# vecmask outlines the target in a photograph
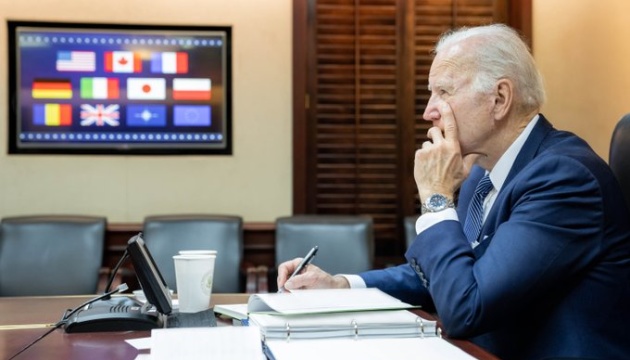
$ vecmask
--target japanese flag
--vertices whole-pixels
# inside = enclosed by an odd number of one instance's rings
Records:
[[[166,98],[166,82],[164,78],[127,78],[127,98],[131,100],[162,100]]]

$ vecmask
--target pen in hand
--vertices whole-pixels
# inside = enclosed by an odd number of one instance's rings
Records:
[[[318,246],[314,246],[302,260],[298,265],[293,272],[285,282],[288,281],[298,274],[303,271],[303,270],[312,260],[316,254],[318,250]],[[278,292],[284,292],[284,287],[278,290]]]

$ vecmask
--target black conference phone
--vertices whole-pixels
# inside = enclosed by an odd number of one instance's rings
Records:
[[[146,330],[165,327],[167,316],[172,313],[172,302],[168,288],[151,255],[142,238],[142,232],[129,240],[126,253],[131,259],[138,279],[147,299],[146,303],[142,304],[133,299],[126,297],[111,297],[105,300],[94,301],[82,309],[78,309],[65,318],[64,325],[65,331],[69,333],[78,332]]]
[[[164,316],[148,303],[144,304],[127,297],[112,297],[111,299],[98,301],[89,305],[84,309],[78,311],[67,319],[65,326],[66,333],[88,332],[146,330],[163,327],[164,321]]]

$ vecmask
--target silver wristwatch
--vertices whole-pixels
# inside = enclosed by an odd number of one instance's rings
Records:
[[[429,196],[421,206],[421,215],[428,212],[432,213],[442,211],[448,208],[454,208],[455,206],[453,200],[449,198],[442,194],[436,193]]]

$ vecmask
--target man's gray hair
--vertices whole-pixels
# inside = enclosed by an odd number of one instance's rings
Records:
[[[445,49],[466,40],[466,45],[462,46],[467,58],[469,55],[472,60],[471,69],[475,74],[473,85],[476,91],[487,92],[491,91],[497,80],[504,78],[510,79],[515,85],[516,104],[526,113],[540,108],[546,99],[542,77],[531,54],[530,49],[515,30],[503,24],[493,24],[479,27],[464,27],[443,34],[435,48],[436,54]]]

